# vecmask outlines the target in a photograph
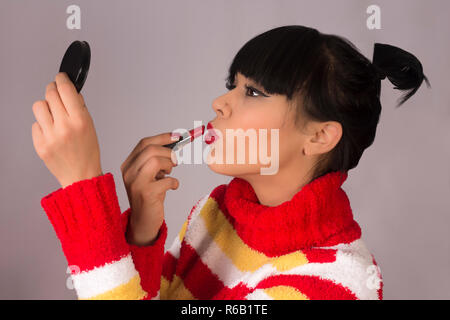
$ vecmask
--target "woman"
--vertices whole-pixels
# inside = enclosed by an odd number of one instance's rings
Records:
[[[121,216],[112,173],[102,174],[96,133],[82,96],[78,94],[65,74],[61,73],[47,86],[46,100],[36,102],[33,107],[37,122],[33,124],[33,143],[38,154],[63,187],[44,197],[41,202],[60,240],[71,270],[79,299],[382,299],[382,278],[374,258],[361,239],[361,229],[353,217],[348,197],[341,187],[349,170],[357,166],[364,150],[373,143],[381,110],[380,98],[381,80],[387,77],[399,90],[407,90],[399,104],[410,98],[425,79],[421,63],[410,53],[391,45],[375,44],[373,64],[346,39],[302,26],[283,26],[260,34],[245,44],[237,54],[230,67],[226,85],[229,91],[212,102],[217,117],[210,123],[225,145],[228,137],[222,133],[230,129],[276,129],[279,140],[276,151],[279,161],[277,172],[269,175],[260,174],[264,163],[207,163],[214,172],[234,177],[228,184],[220,185],[196,202],[169,250],[164,252],[167,230],[164,218],[164,198],[168,189],[178,189],[178,180],[160,173],[170,174],[175,162],[173,151],[163,145],[173,142],[169,132],[142,139],[121,166],[130,206]],[[246,152],[255,151],[246,145]],[[210,158],[217,151],[212,147]],[[224,155],[232,151],[225,147]]]

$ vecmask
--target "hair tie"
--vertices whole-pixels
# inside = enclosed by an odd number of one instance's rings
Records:
[[[387,75],[384,71],[379,65],[385,62],[387,58],[387,54],[388,54],[386,50],[383,50],[383,45],[375,42],[374,46],[374,50],[373,55],[372,64],[375,70],[377,78],[381,80],[385,79]]]

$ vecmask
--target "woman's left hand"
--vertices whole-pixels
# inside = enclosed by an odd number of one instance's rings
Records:
[[[32,126],[32,136],[34,147],[38,155],[42,159],[49,170],[56,178],[63,188],[78,181],[102,175],[99,145],[93,121],[85,105],[83,96],[78,92],[66,73],[59,72],[56,76],[54,81],[49,83],[46,88],[45,99],[37,101],[33,104],[32,109],[37,121]]]

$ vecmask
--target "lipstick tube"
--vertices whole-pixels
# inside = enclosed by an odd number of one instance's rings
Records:
[[[180,149],[192,141],[196,138],[203,135],[204,134],[205,126],[203,125],[189,131],[189,133],[184,135],[180,136],[178,140],[172,143],[164,145],[163,146],[171,149],[174,151],[176,151]]]

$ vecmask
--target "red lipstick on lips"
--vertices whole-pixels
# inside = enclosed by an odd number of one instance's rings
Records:
[[[207,125],[207,129],[208,131],[205,136],[205,143],[210,144],[214,142],[216,138],[216,132],[215,132],[213,127],[210,122]]]

